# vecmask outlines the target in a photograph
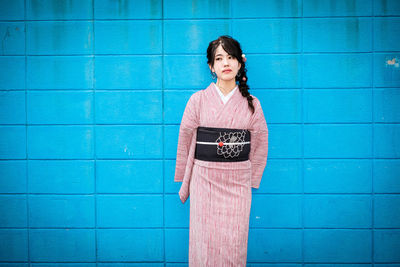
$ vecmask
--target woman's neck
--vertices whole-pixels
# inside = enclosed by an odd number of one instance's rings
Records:
[[[236,86],[236,84],[235,79],[230,80],[228,81],[224,80],[220,80],[218,79],[216,84],[223,94],[226,95],[230,93]]]

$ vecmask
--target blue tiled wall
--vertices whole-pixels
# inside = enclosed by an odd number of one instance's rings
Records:
[[[180,184],[173,181],[179,125],[186,102],[192,93],[209,85],[211,79],[205,55],[208,42],[225,33],[239,40],[247,56],[249,83],[252,93],[260,99],[269,128],[269,158],[260,189],[253,192],[248,248],[248,267],[273,266],[277,267],[400,266],[400,0],[386,0],[138,0],[0,0],[0,266],[68,267],[101,266],[187,266],[188,252],[189,202],[182,206],[177,194]]]

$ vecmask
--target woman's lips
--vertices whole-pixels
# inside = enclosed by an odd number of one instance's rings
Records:
[[[223,73],[228,73],[232,71],[230,70],[227,70],[223,71]]]

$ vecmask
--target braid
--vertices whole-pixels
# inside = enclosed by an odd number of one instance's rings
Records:
[[[245,63],[243,62],[241,62],[242,66],[239,71],[239,76],[236,77],[236,81],[240,82],[239,83],[239,89],[243,97],[247,98],[248,104],[249,107],[252,112],[253,114],[254,112],[253,98],[248,91],[249,90],[249,86],[247,84],[247,76],[246,74],[247,70],[245,67]]]

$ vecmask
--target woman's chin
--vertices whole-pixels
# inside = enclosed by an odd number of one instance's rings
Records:
[[[221,80],[228,81],[235,80],[235,76],[231,75],[222,75],[221,77],[217,77]]]

